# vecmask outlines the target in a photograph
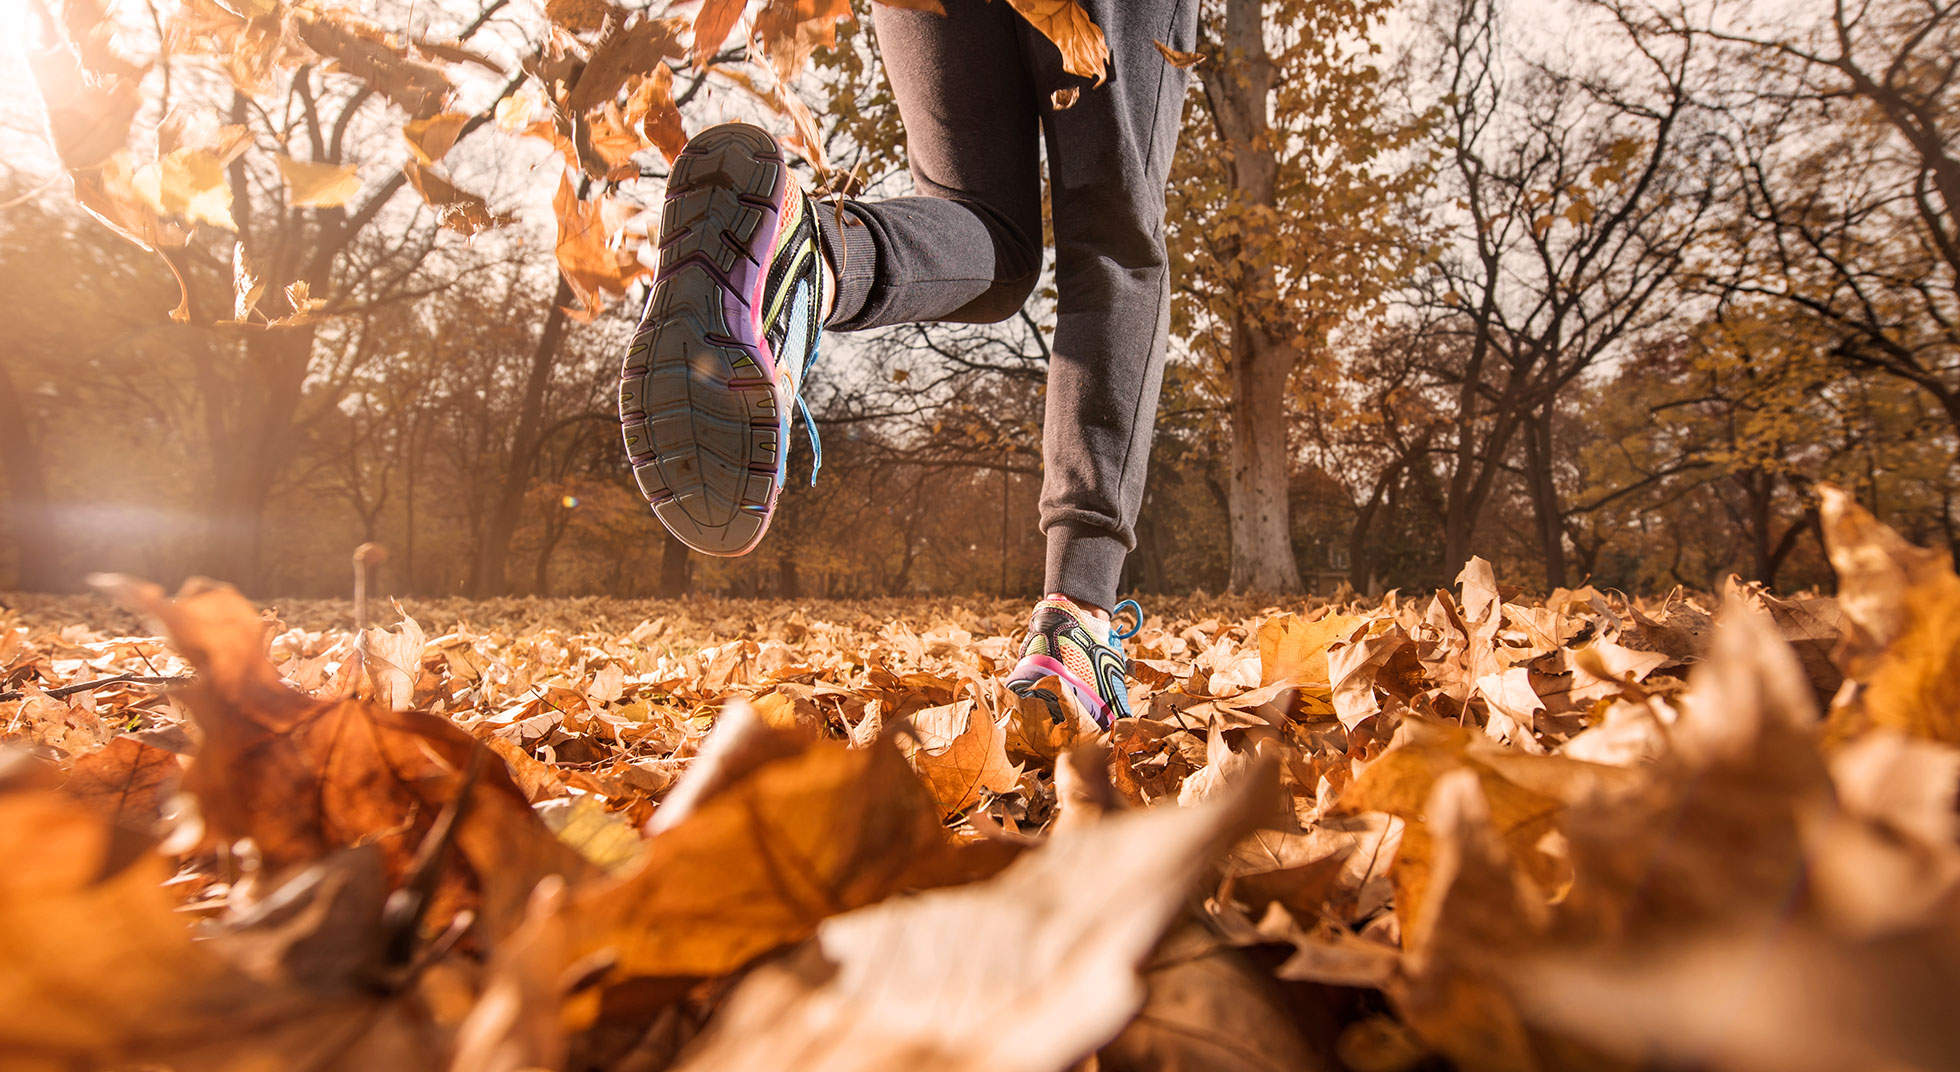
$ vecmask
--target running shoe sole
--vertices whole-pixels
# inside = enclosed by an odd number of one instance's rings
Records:
[[[761,324],[762,293],[789,191],[788,167],[775,141],[753,125],[731,124],[707,130],[692,140],[674,162],[662,214],[658,272],[639,328],[625,359],[618,393],[622,438],[639,488],[669,532],[695,550],[722,557],[745,554],[761,542],[784,482],[790,408],[779,404],[774,387],[778,372]]]

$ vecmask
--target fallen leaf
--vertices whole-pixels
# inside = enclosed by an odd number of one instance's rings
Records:
[[[1005,753],[1006,731],[970,700],[923,710],[908,716],[895,740],[938,804],[942,814],[952,816],[981,801],[984,793],[1003,793],[1015,786],[1022,769],[1009,761]]]
[[[808,1072],[875,1067],[1042,1072],[1063,1068],[1113,1037],[1143,1004],[1147,990],[1137,971],[1181,907],[1190,884],[1250,823],[1243,802],[1272,787],[1271,767],[1243,798],[1220,800],[1195,809],[1163,808],[1112,816],[1053,839],[986,882],[899,899],[825,920],[815,938],[784,960],[758,969],[731,994],[708,1034],[683,1058],[681,1069],[794,1068]],[[1123,890],[1119,908],[1111,908],[1110,893]]]
[[[65,787],[68,794],[116,826],[147,835],[153,833],[162,815],[164,802],[180,781],[183,768],[175,754],[121,735],[101,749],[76,759]]]
[[[768,762],[708,798],[651,839],[639,868],[608,886],[580,891],[574,902],[585,951],[614,948],[620,974],[630,976],[714,976],[736,969],[761,954],[807,936],[827,916],[877,901],[907,887],[912,868],[947,845],[936,807],[894,746],[883,744],[860,750],[820,741],[794,757]]]

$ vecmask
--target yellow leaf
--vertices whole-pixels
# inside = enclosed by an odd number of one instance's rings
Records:
[[[403,126],[402,135],[422,166],[429,166],[441,159],[452,148],[470,117],[460,112],[446,112],[423,119],[413,120]]]
[[[338,164],[301,161],[279,153],[275,158],[287,185],[291,203],[297,207],[331,208],[341,206],[362,188],[355,164]]]
[[[215,152],[199,149],[177,149],[153,164],[145,165],[136,172],[133,183],[136,192],[160,215],[176,216],[191,224],[205,223],[231,230],[237,230],[231,214],[232,195],[222,160]]]

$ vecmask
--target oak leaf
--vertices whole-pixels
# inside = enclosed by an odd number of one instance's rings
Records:
[[[954,815],[981,801],[984,793],[1001,793],[1012,789],[1020,777],[1021,767],[1008,761],[1005,750],[1006,730],[970,699],[956,703],[922,710],[908,716],[896,740],[901,751],[916,770],[945,815]]]

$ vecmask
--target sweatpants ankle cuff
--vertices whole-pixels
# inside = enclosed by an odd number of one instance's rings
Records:
[[[816,213],[821,251],[835,274],[837,290],[831,312],[825,327],[834,330],[850,330],[849,321],[863,311],[876,277],[877,242],[869,227],[853,213],[848,202],[841,204],[826,202],[813,202],[812,206]]]
[[[1085,603],[1108,610],[1114,605],[1123,564],[1129,550],[1122,538],[1105,530],[1075,522],[1062,521],[1050,525],[1046,531],[1045,593],[1063,593],[1079,603]]]

